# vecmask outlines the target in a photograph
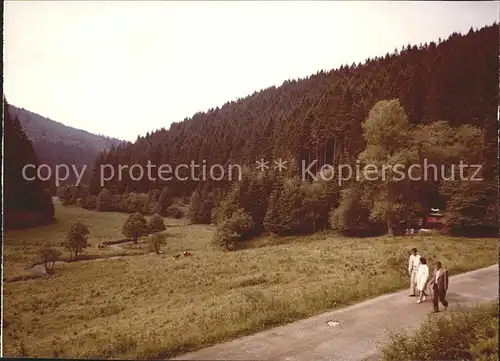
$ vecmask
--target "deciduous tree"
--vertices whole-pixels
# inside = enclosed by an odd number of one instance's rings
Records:
[[[79,221],[72,226],[68,232],[64,245],[69,250],[70,254],[70,259],[77,258],[80,253],[88,246],[88,241],[87,239],[90,232],[86,225]]]
[[[148,227],[147,222],[144,216],[141,213],[137,212],[129,216],[124,224],[122,229],[123,233],[126,237],[130,238],[136,243],[138,243],[139,236],[140,237],[148,234]]]

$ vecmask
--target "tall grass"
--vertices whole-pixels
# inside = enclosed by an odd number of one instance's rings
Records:
[[[408,282],[406,271],[409,249],[415,246],[431,261],[439,258],[452,274],[497,263],[497,239],[466,239],[442,237],[346,238],[327,233],[304,237],[264,238],[252,241],[254,248],[233,252],[224,252],[210,245],[215,229],[207,225],[184,225],[181,220],[166,219],[168,238],[162,254],[148,253],[146,241],[120,250],[87,250],[86,255],[108,256],[117,251],[129,253],[122,258],[103,261],[73,262],[56,267],[54,276],[50,279],[39,279],[4,283],[4,320],[3,339],[5,356],[63,357],[68,358],[142,358],[169,357],[243,335],[286,323],[406,287]],[[15,271],[30,267],[38,247],[60,241],[72,223],[81,220],[91,228],[91,244],[123,238],[121,228],[127,214],[103,213],[55,206],[59,224],[24,231],[6,232],[4,244],[4,265],[8,277],[18,276]],[[183,251],[192,251],[193,257],[172,258]]]
[[[391,334],[389,343],[381,348],[382,361],[419,360],[425,361],[438,360],[451,360],[498,361],[498,301],[493,304],[483,304],[451,310],[445,314],[437,315],[431,314],[421,326],[419,330],[414,334],[395,332]]]

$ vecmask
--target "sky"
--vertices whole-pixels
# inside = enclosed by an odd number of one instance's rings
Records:
[[[452,32],[467,33],[471,26],[475,29],[498,22],[500,2],[429,2],[253,1],[181,1],[16,1],[5,1],[4,14],[4,93],[10,103],[73,127],[126,140],[134,141],[139,136],[192,116],[195,112],[208,110],[274,85],[278,86],[288,79],[294,79],[355,62],[362,62],[367,58],[385,54],[408,44],[418,44],[447,38]]]

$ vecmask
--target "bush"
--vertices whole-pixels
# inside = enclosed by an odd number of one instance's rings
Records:
[[[94,210],[96,207],[97,201],[97,197],[94,195],[90,195],[81,199],[81,204],[84,209],[90,210]]]
[[[168,217],[179,219],[183,217],[184,215],[184,211],[183,213],[182,209],[175,205],[171,205],[171,206],[167,208],[165,216]]]
[[[126,212],[131,213],[144,213],[146,206],[146,200],[138,194],[131,193],[128,197],[127,200],[127,205]]]
[[[117,194],[115,194],[111,196],[110,206],[110,210],[118,212],[124,212],[126,209],[126,207],[123,200],[125,198],[123,195]]]
[[[47,271],[52,270],[56,261],[59,260],[62,254],[59,250],[51,247],[45,247],[40,250],[40,255],[41,259],[44,264],[45,268]]]
[[[233,242],[246,240],[255,228],[255,224],[251,216],[243,211],[243,209],[240,209],[233,213],[231,218],[218,224],[215,236],[214,237],[213,242],[217,245],[228,250],[230,246]]]
[[[165,245],[166,243],[166,238],[164,234],[158,233],[156,233],[151,235],[151,245],[153,249],[156,253],[160,253],[161,246]]]
[[[149,219],[148,224],[148,228],[150,233],[154,233],[164,231],[166,228],[163,218],[158,214],[155,214]]]
[[[66,185],[62,185],[64,186],[59,187],[57,191],[57,195],[63,206],[66,206],[71,204],[73,199],[73,195],[70,187]]]
[[[370,209],[363,201],[363,190],[360,185],[354,184],[349,187],[345,188],[341,192],[341,197],[338,207],[330,212],[330,228],[339,232],[347,236],[361,237],[382,235],[386,230],[384,222],[370,220]]]
[[[469,360],[492,361],[498,359],[498,301],[494,304],[487,304],[463,309],[451,310],[443,316],[431,315],[414,335],[410,335],[403,333],[395,333],[391,334],[389,343],[381,348],[382,360],[386,361],[413,360]]]
[[[402,272],[404,271],[406,275],[406,271],[408,260],[408,253],[407,251],[403,249],[404,250],[395,251],[388,253],[386,258],[387,260],[387,266],[392,268],[395,270]]]

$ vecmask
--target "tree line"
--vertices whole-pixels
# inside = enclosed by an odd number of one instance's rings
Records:
[[[478,127],[467,125],[455,127],[444,121],[427,124],[411,125],[399,100],[379,101],[370,111],[362,126],[366,148],[357,156],[357,162],[361,167],[369,165],[378,166],[375,179],[361,173],[358,179],[353,178],[340,185],[336,176],[323,173],[313,181],[305,181],[300,178],[297,170],[293,168],[286,174],[246,172],[242,181],[234,184],[226,195],[217,203],[211,192],[205,198],[195,191],[191,201],[191,221],[201,223],[215,222],[217,230],[214,241],[225,248],[264,232],[285,235],[311,233],[320,230],[333,229],[349,236],[372,236],[386,233],[392,236],[398,222],[406,226],[413,218],[425,216],[427,209],[435,207],[446,209],[445,223],[447,232],[457,235],[495,235],[497,231],[497,194],[496,181],[487,181],[481,169],[472,182],[472,175],[476,170],[464,169],[461,176],[458,169],[453,166],[462,160],[465,164],[481,164],[484,147],[484,134]],[[401,169],[407,171],[414,165],[420,165],[410,179],[407,175],[399,179],[389,172],[384,179],[379,174],[383,165],[401,165]],[[425,159],[440,168],[435,179],[433,174],[427,179],[423,177]],[[214,209],[215,213],[209,218],[209,209]]]
[[[377,102],[361,125],[365,149],[357,155],[356,163],[360,169],[370,166],[375,168],[375,178],[362,172],[341,183],[338,174],[329,174],[330,168],[325,168],[316,174],[313,180],[304,180],[302,171],[294,159],[285,171],[259,171],[249,167],[244,167],[242,179],[231,184],[225,192],[206,181],[190,196],[188,217],[192,223],[217,225],[213,243],[228,249],[265,232],[283,236],[312,233],[332,228],[348,236],[371,236],[385,234],[393,235],[399,223],[405,228],[416,218],[425,216],[430,208],[446,208],[446,232],[457,235],[494,235],[497,230],[496,182],[484,178],[484,171],[477,167],[483,160],[485,135],[480,128],[467,124],[456,128],[444,121],[412,125],[398,99]],[[171,191],[166,187],[160,192],[152,189],[146,194],[113,194],[104,187],[95,198],[94,209],[101,211],[120,211],[171,216],[174,205]],[[64,204],[75,202],[78,196],[72,188],[66,187],[60,197]],[[400,167],[398,175],[392,166],[385,175],[380,172],[387,165]],[[431,173],[425,178],[426,167],[430,164]],[[460,163],[474,167],[457,168]],[[411,174],[410,170],[417,166]]]
[[[285,81],[281,87],[272,87],[208,111],[139,138],[132,144],[122,144],[100,154],[96,160],[88,190],[81,197],[82,205],[90,208],[149,213],[156,211],[161,193],[183,198],[191,197],[189,216],[194,223],[216,222],[218,230],[217,240],[246,239],[264,231],[280,234],[295,234],[333,228],[350,235],[373,235],[385,232],[391,234],[397,225],[425,212],[432,207],[446,209],[446,227],[455,234],[490,234],[496,225],[497,138],[495,121],[498,98],[498,23],[478,30],[471,29],[465,36],[455,33],[445,40],[418,46],[407,46],[390,54],[327,72],[322,71],[304,79]],[[483,165],[481,172],[482,182],[453,181],[387,182],[362,180],[339,185],[335,182],[309,180],[305,182],[298,177],[298,163],[316,161],[315,174],[326,164],[380,164],[399,161],[407,168],[411,162],[421,164],[424,158],[438,165],[448,165],[461,160]],[[247,164],[248,168],[241,182],[134,180],[126,176],[108,181],[101,188],[99,170],[102,163],[116,167],[121,164],[168,164],[173,167],[193,161],[199,164],[204,160],[212,164]],[[296,166],[281,174],[271,171],[254,175],[255,160],[262,158],[270,161],[280,158],[291,160]],[[162,211],[165,216],[171,202]]]

